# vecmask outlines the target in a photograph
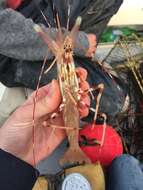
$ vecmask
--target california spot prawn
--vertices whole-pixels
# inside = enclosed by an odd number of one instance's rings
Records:
[[[62,112],[64,123],[65,128],[69,143],[69,147],[68,149],[60,160],[61,165],[63,165],[67,163],[91,163],[91,161],[90,160],[80,148],[78,141],[79,135],[80,121],[79,104],[85,102],[82,102],[80,93],[79,83],[75,67],[73,56],[73,50],[75,42],[76,36],[78,32],[81,22],[81,17],[78,17],[72,30],[64,38],[63,36],[58,15],[56,16],[57,20],[58,30],[57,34],[58,38],[55,40],[51,39],[43,30],[40,26],[36,24],[34,27],[35,31],[40,35],[51,51],[54,54],[55,58],[54,60],[48,69],[45,73],[47,73],[52,67],[56,62],[57,64],[57,76],[59,83],[61,93],[62,97],[62,102],[60,106],[60,111]],[[93,90],[99,89],[100,91],[99,95],[97,97],[97,104],[96,109],[90,109],[95,112],[93,127],[94,127],[98,112],[99,104],[102,93],[104,87],[103,84],[99,84],[96,88],[90,89],[90,93]],[[88,93],[86,92],[81,92],[84,93]]]

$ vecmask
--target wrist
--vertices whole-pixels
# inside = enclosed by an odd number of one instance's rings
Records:
[[[19,141],[19,139],[14,136],[13,137],[13,133],[12,129],[11,132],[6,126],[4,127],[5,126],[1,127],[0,132],[0,149],[1,149],[6,152],[11,154],[12,155],[29,164],[33,166],[35,164],[30,163],[26,158],[27,152],[23,150],[22,146],[21,148],[21,143],[17,141]]]

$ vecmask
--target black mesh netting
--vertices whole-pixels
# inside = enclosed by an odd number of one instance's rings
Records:
[[[127,91],[128,97],[125,102],[124,106],[124,110],[118,114],[113,124],[113,125],[121,135],[124,145],[125,151],[133,155],[141,161],[143,161],[143,119],[143,79],[142,81],[143,73],[143,39],[133,34],[133,36],[127,37],[120,37],[120,38],[111,49],[107,56],[102,60],[103,67],[107,68],[108,72],[120,79],[125,86]]]

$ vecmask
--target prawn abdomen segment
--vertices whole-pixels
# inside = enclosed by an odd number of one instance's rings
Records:
[[[81,163],[79,164],[86,163],[91,163],[90,159],[86,156],[82,150],[80,149],[78,141],[79,132],[80,120],[79,111],[77,105],[74,104],[73,100],[68,93],[67,91],[65,94],[65,96],[66,102],[63,113],[64,121],[64,123],[67,129],[72,127],[74,129],[68,130],[66,130],[67,135],[69,144],[69,148],[68,149],[60,160],[60,164],[63,165],[69,163],[73,164],[76,163]]]

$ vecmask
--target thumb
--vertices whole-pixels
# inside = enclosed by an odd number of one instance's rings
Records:
[[[61,101],[61,95],[58,83],[56,80],[53,80],[50,85],[47,95],[36,102],[35,111],[35,118],[39,118],[47,114],[51,113],[57,109]]]

